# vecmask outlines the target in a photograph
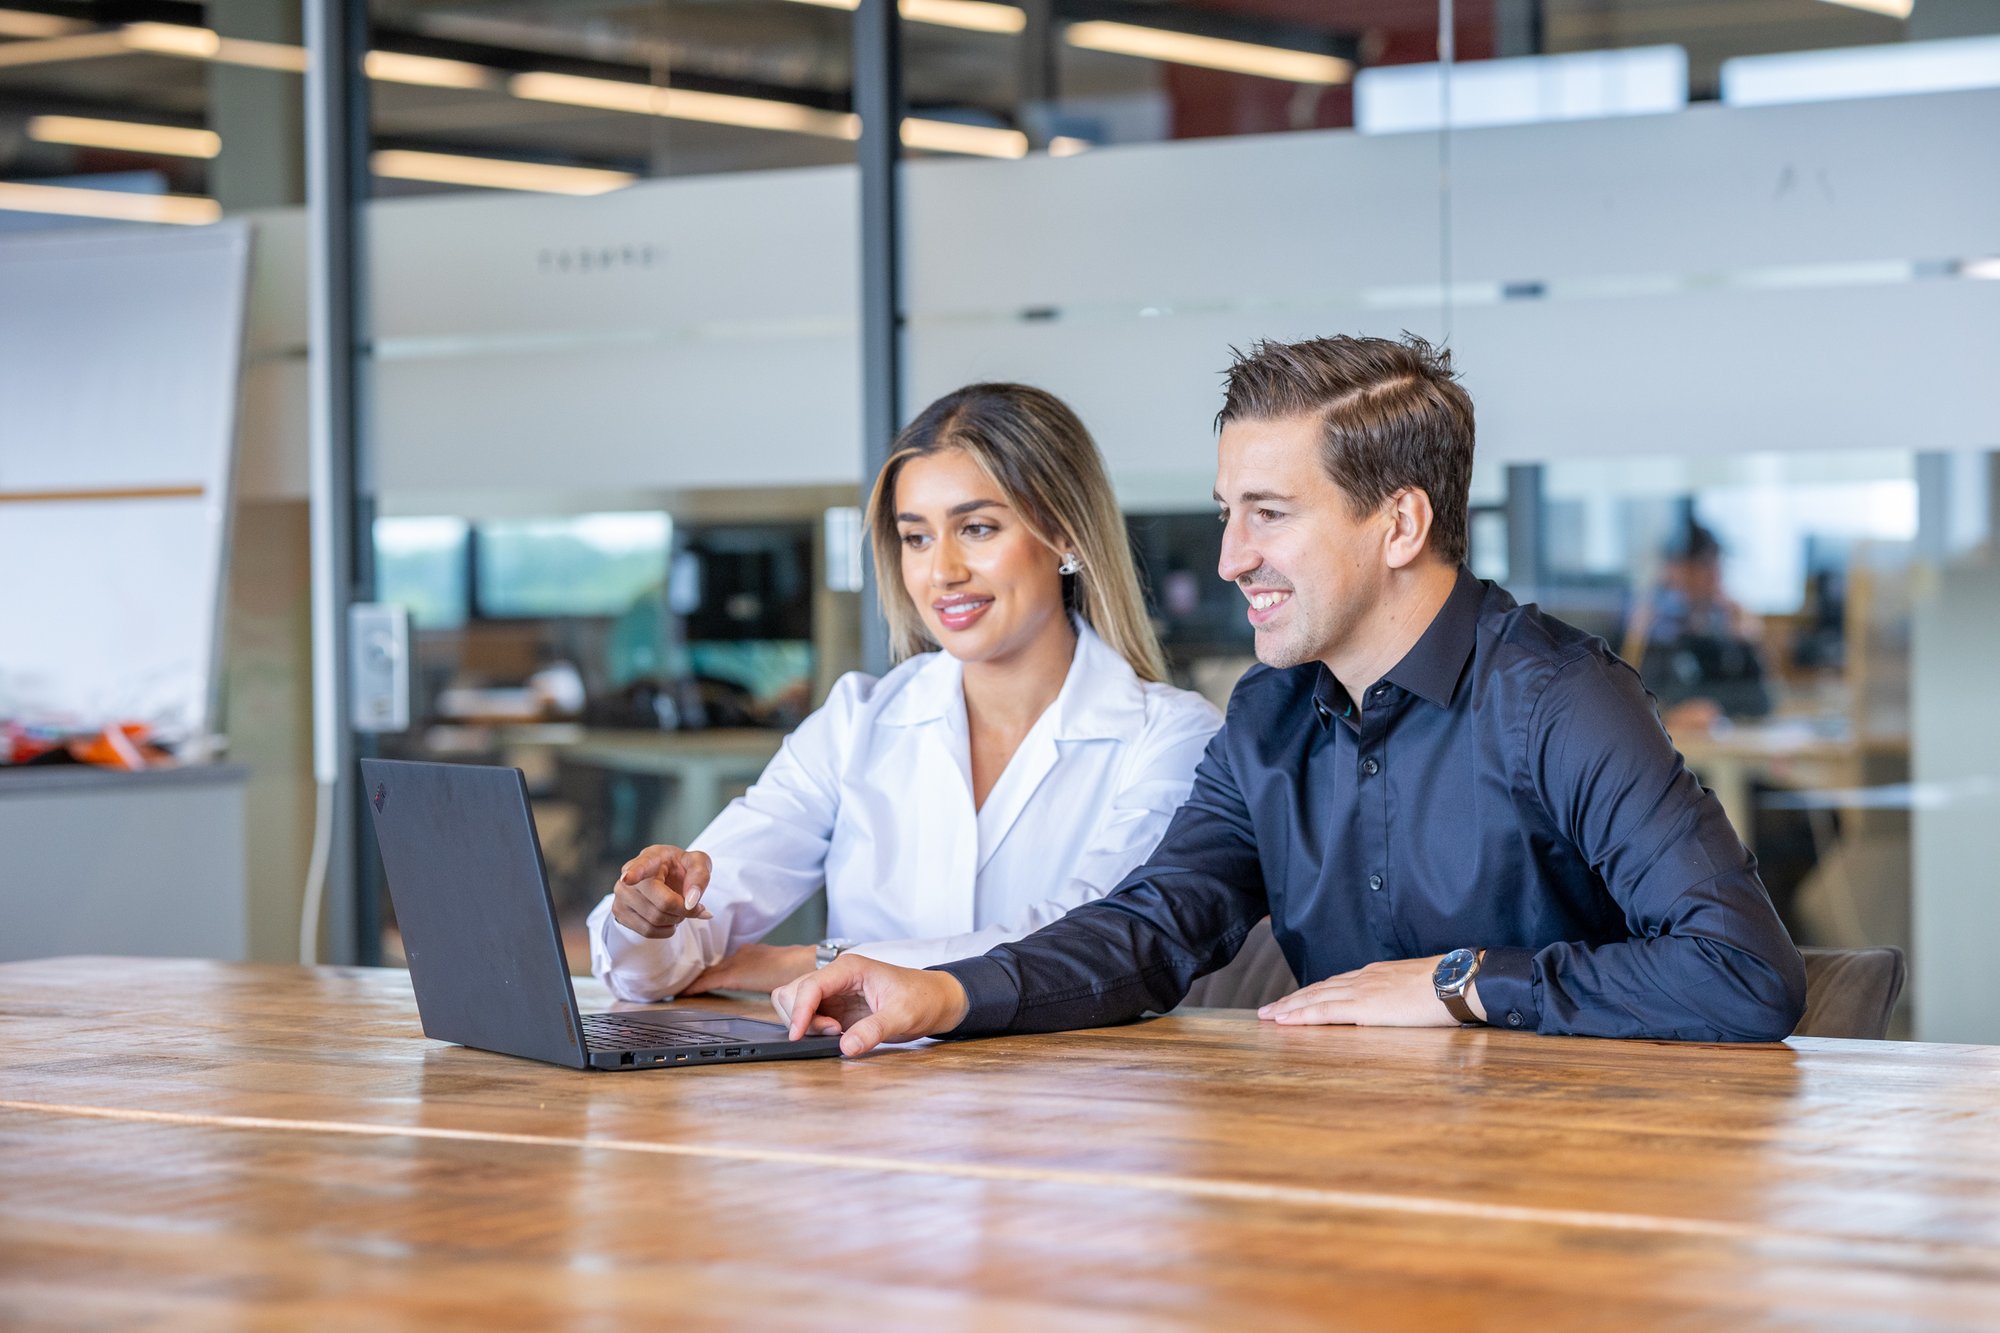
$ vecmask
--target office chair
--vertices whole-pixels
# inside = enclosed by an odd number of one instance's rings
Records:
[[[1881,946],[1860,948],[1801,948],[1807,975],[1807,1009],[1793,1035],[1880,1040],[1886,1038],[1890,1017],[1908,976],[1903,951],[1896,947]]]

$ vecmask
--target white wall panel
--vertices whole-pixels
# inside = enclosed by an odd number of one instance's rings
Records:
[[[592,490],[746,487],[858,481],[859,462],[858,352],[853,335],[704,340],[658,346],[612,346],[585,350],[503,352],[383,362],[375,375],[379,488],[386,492],[508,490],[572,493]]]
[[[1743,111],[1701,106],[1681,115],[1467,131],[1454,136],[1451,344],[1479,406],[1484,455],[1523,460],[1583,455],[1845,448],[1959,449],[2000,446],[2000,378],[1986,372],[2000,353],[2000,284],[1951,276],[1933,262],[2000,253],[2000,93],[1973,93]],[[1231,343],[1339,332],[1441,336],[1444,324],[1436,136],[1368,137],[1336,132],[1098,152],[1069,159],[911,167],[910,407],[974,378],[1026,378],[1072,399],[1101,440],[1125,501],[1145,507],[1202,502],[1214,456],[1210,428]],[[1500,299],[1509,284],[1541,284],[1543,299]]]
[[[1678,115],[1459,131],[1452,144],[1452,342],[1478,399],[1488,457],[1537,458],[1616,452],[1861,447],[1961,449],[1995,445],[1996,283],[1920,275],[1940,262],[2000,253],[2000,91],[1763,108],[1696,107]],[[386,203],[371,209],[382,486],[392,490],[734,486],[858,480],[855,179],[850,167],[647,183],[591,200],[482,195]],[[1073,399],[1104,443],[1123,494],[1138,504],[1174,502],[1213,466],[1210,425],[1231,343],[1332,332],[1444,333],[1437,137],[1332,132],[1152,145],[1014,162],[928,160],[907,166],[909,409],[974,378],[1028,378]],[[252,313],[251,420],[288,421],[296,379],[270,364],[296,358],[303,299],[260,292]],[[296,217],[260,218],[259,284],[295,282]],[[304,473],[287,457],[247,459],[245,478],[282,489]],[[1545,284],[1544,300],[1499,300],[1502,284]],[[257,435],[250,449],[297,450],[301,437]],[[617,261],[583,269],[586,251]]]

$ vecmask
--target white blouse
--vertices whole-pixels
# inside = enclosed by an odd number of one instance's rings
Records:
[[[1088,627],[1079,625],[1076,653],[1061,691],[1025,737],[981,809],[974,809],[961,663],[941,651],[912,658],[881,678],[849,673],[786,741],[753,787],[730,804],[691,845],[712,857],[713,877],[701,901],[713,919],[684,922],[670,939],[647,939],[613,920],[609,894],[589,917],[593,972],[620,998],[637,1002],[665,998],[739,946],[759,939],[825,885],[830,937],[856,940],[855,952],[913,968],[973,956],[1032,932],[1077,905],[1106,894],[1152,850],[1190,789],[1194,769],[1222,717],[1201,695],[1145,681]]]

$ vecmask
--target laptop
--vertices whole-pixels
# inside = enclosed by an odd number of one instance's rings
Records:
[[[717,1063],[836,1056],[838,1038],[818,1035],[792,1041],[781,1024],[686,1008],[579,1014],[523,776],[516,768],[362,759],[363,781],[426,1037],[579,1069],[658,1069]]]

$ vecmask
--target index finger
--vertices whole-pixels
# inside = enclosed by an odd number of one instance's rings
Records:
[[[684,887],[692,871],[699,871],[696,877],[705,885],[709,861],[705,854],[690,851],[674,845],[656,844],[643,849],[638,855],[627,861],[621,869],[621,877],[625,882],[635,884],[650,879],[665,879],[670,870]]]
[[[802,1038],[811,1026],[824,995],[819,973],[812,973],[803,976],[774,992],[772,996],[773,1004],[787,1020],[789,1038],[795,1040]]]

